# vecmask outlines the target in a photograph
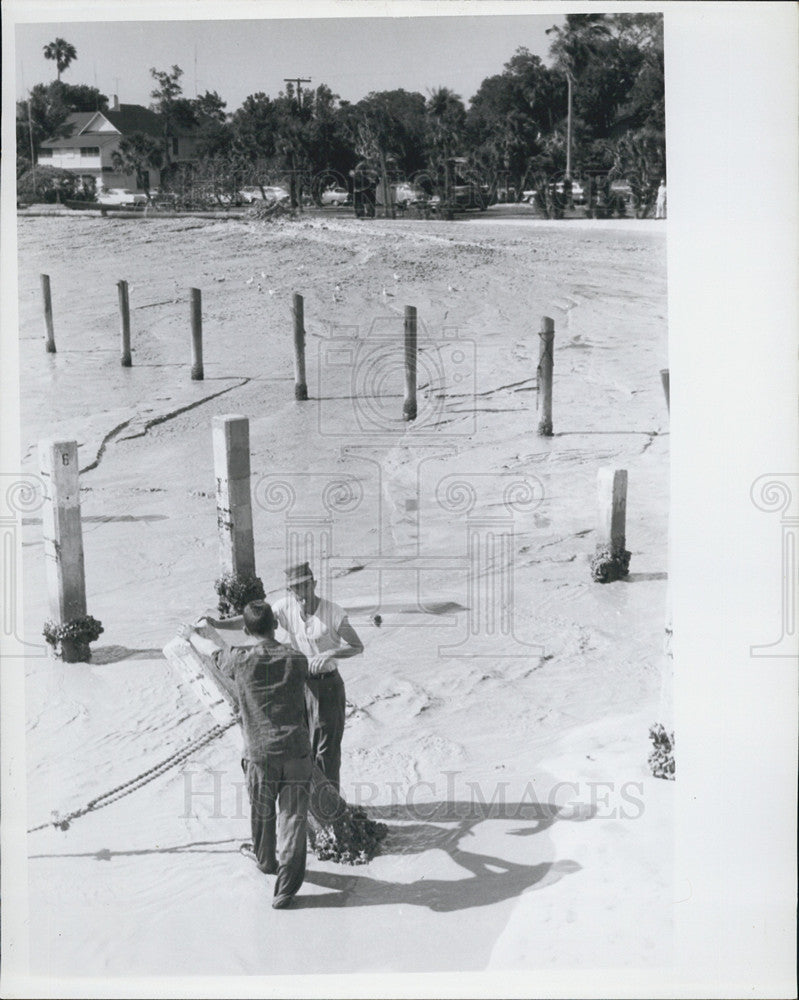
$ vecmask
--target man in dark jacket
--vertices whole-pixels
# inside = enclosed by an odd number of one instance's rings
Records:
[[[271,606],[263,601],[253,601],[244,608],[243,619],[245,632],[258,640],[256,645],[225,648],[220,641],[200,635],[191,626],[184,626],[179,633],[191,642],[197,651],[209,657],[222,674],[233,683],[240,713],[244,739],[243,769],[246,774],[251,811],[252,848],[258,868],[266,874],[276,874],[273,908],[287,907],[305,879],[307,820],[312,763],[305,705],[305,687],[308,671],[307,657],[277,642],[274,637],[276,621]]]

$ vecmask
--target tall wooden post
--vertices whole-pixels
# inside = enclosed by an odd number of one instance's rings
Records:
[[[222,415],[213,418],[213,447],[216,482],[217,518],[220,547],[220,562],[223,573],[231,573],[238,577],[255,577],[255,566],[252,509],[251,504],[249,422],[247,417],[239,415]]]
[[[295,383],[295,400],[304,401],[308,400],[305,366],[305,340],[304,317],[304,302],[302,294],[294,293],[292,309],[293,315],[294,361]]]
[[[537,370],[538,400],[540,411],[540,418],[538,428],[538,436],[553,436],[552,417],[552,388],[554,357],[554,320],[544,315],[541,320],[541,330],[539,334],[539,361]]]
[[[50,283],[50,277],[46,274],[41,274],[41,281],[46,337],[46,349],[47,353],[56,353],[56,347],[54,337],[54,331],[52,307]]]
[[[404,333],[404,387],[403,420],[408,421],[416,420],[417,414],[417,315],[416,308],[412,306],[405,306]]]
[[[670,369],[662,369],[660,372],[663,389],[666,398],[667,408],[670,412]]]
[[[130,319],[128,289],[128,283],[124,279],[117,282],[120,316],[121,344],[121,365],[124,367],[132,367],[130,339]]]
[[[627,470],[608,468],[599,469],[597,478],[598,490],[598,512],[596,553],[591,565],[593,579],[598,582],[611,582],[627,575],[629,569],[630,553],[626,549],[626,518]]]
[[[191,380],[204,380],[202,340],[202,315],[201,290],[196,288],[190,288],[191,302],[192,361]]]
[[[43,536],[50,615],[58,626],[86,614],[84,561],[80,507],[77,445],[76,441],[59,441],[50,439],[41,441],[39,445],[40,472],[44,481]]]

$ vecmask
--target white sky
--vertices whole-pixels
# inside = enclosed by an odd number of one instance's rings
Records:
[[[74,45],[79,56],[63,74],[64,83],[95,85],[110,98],[116,92],[123,103],[149,104],[153,83],[149,68],[168,69],[175,63],[183,69],[184,95],[194,97],[196,91],[216,90],[227,103],[227,111],[235,111],[247,95],[260,91],[275,97],[284,86],[284,78],[304,76],[315,86],[324,83],[345,100],[356,101],[372,90],[403,89],[425,93],[441,85],[451,88],[468,103],[485,77],[499,73],[518,47],[525,46],[546,61],[550,41],[545,29],[563,22],[563,15],[516,15],[441,17],[384,17],[198,21],[106,21],[21,24],[16,27],[16,81],[18,96],[23,96],[35,83],[52,81],[56,75],[55,62],[43,58],[43,46],[60,36]]]

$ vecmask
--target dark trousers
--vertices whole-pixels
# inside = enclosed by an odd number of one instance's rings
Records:
[[[327,676],[307,678],[305,691],[307,718],[312,744],[312,755],[314,762],[338,791],[340,787],[341,743],[344,731],[346,703],[344,681],[336,670]]]
[[[310,755],[300,759],[270,755],[265,761],[255,762],[244,759],[241,764],[246,774],[251,811],[251,830],[258,866],[263,872],[277,874],[274,892],[275,899],[293,896],[301,886],[305,876],[308,804],[312,763]]]

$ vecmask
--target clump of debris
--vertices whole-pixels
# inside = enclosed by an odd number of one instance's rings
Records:
[[[319,860],[330,860],[341,863],[355,865],[366,864],[379,852],[381,843],[388,834],[388,826],[370,819],[362,808],[348,805],[340,816],[329,823],[318,825],[311,823],[309,827],[309,842]]]
[[[261,202],[254,203],[247,209],[247,218],[254,219],[260,221],[274,221],[288,218],[294,220],[297,216],[297,211],[285,202],[273,201]]]
[[[667,733],[663,725],[658,723],[650,728],[649,735],[655,747],[647,759],[653,776],[667,780],[675,780],[674,733]]]

